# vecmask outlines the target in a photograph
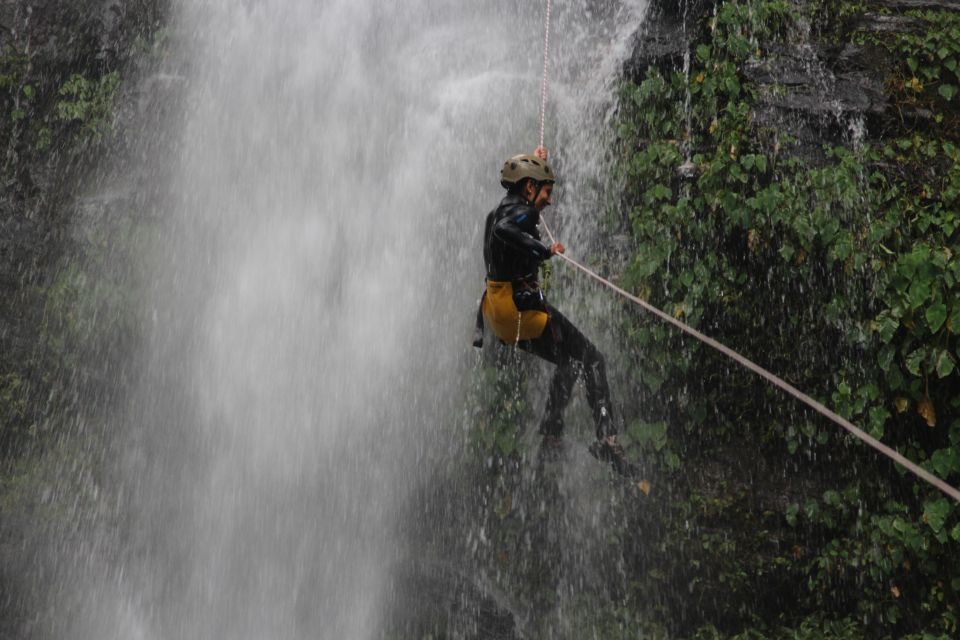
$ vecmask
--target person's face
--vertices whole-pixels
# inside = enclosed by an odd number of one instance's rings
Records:
[[[554,184],[550,183],[544,185],[538,190],[536,185],[532,182],[527,182],[525,190],[526,200],[538,211],[542,211],[547,206],[552,204],[551,196]]]

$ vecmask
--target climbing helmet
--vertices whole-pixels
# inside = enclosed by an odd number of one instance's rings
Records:
[[[553,171],[549,164],[534,155],[520,154],[507,159],[501,171],[501,185],[508,189],[525,179],[531,179],[538,183],[554,183],[556,179]]]

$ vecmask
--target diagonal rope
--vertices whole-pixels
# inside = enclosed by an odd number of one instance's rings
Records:
[[[556,255],[598,282],[638,305],[650,313],[725,355],[747,369],[755,373],[843,428],[875,450],[894,461],[960,503],[960,491],[933,474],[911,461],[895,450],[879,441],[817,401],[797,389],[779,377],[717,341],[691,327],[614,284],[578,262],[562,253]],[[556,241],[541,213],[541,221],[553,245]]]
[[[540,122],[539,137],[539,146],[543,148],[544,142],[545,118],[547,96],[549,61],[549,44],[552,0],[546,0],[546,9],[544,31],[543,62],[543,71],[541,89]]]

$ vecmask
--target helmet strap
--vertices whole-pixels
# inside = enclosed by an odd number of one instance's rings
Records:
[[[543,187],[543,183],[536,181],[532,181],[535,186],[535,190],[533,196],[528,202],[529,205],[533,206],[535,202],[536,202]]]

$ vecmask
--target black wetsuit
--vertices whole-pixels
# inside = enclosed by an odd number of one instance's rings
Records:
[[[509,194],[487,218],[484,235],[484,255],[488,280],[514,282],[514,301],[519,311],[540,310],[548,313],[549,319],[542,334],[535,339],[518,341],[517,346],[556,365],[550,388],[540,432],[545,435],[561,436],[563,428],[562,414],[569,401],[576,378],[582,373],[585,379],[588,401],[593,412],[598,439],[616,433],[612,418],[604,358],[596,348],[569,320],[545,301],[537,279],[540,263],[551,257],[550,248],[541,241],[538,228],[539,212],[517,195]]]

